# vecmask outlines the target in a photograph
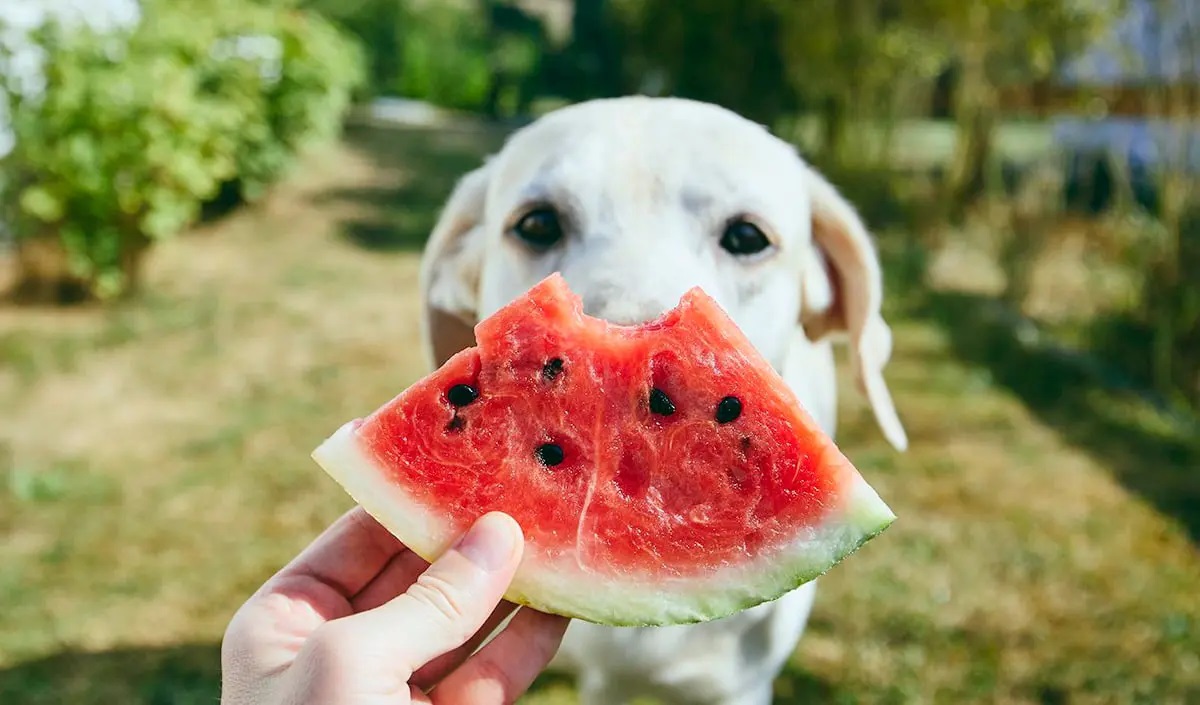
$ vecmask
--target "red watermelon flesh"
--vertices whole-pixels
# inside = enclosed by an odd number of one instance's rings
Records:
[[[677,307],[653,322],[623,327],[584,315],[580,301],[555,274],[475,327],[478,346],[463,351],[365,419],[347,424],[313,453],[317,461],[359,502],[408,546],[428,560],[437,556],[480,515],[497,509],[513,516],[523,527],[527,543],[524,560],[508,598],[550,612],[613,625],[664,625],[710,620],[770,600],[820,575],[889,525],[895,516],[801,406],[791,391],[714,301],[697,288],[687,293]]]

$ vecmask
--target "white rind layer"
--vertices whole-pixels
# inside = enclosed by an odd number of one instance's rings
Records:
[[[659,576],[613,575],[590,570],[573,559],[549,562],[526,555],[506,598],[539,610],[608,625],[648,626],[692,623],[716,619],[777,598],[824,573],[894,521],[895,515],[857,472],[852,486],[846,489],[841,513],[829,517],[821,526],[804,530],[790,545],[740,565],[723,567],[710,575],[664,579]],[[365,451],[356,432],[357,424],[345,424],[312,453],[314,460],[372,516],[422,558],[432,562],[458,538],[453,527],[436,512],[422,505],[400,486],[387,480],[386,470]]]

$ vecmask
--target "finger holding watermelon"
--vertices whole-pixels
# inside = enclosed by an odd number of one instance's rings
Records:
[[[411,551],[359,507],[340,518],[295,559],[264,584],[239,610],[228,626],[222,646],[222,705],[339,703],[349,705],[417,703],[483,705],[515,702],[553,656],[566,628],[567,620],[523,608],[482,650],[477,647],[518,607],[502,600],[518,568],[525,543],[519,524],[505,514],[491,513],[482,517],[446,552],[431,565]]]

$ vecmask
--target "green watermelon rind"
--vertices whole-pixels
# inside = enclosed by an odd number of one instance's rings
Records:
[[[672,626],[715,620],[778,598],[821,576],[887,528],[896,516],[847,460],[840,459],[845,468],[840,507],[831,509],[821,525],[804,529],[793,543],[743,564],[721,568],[709,576],[679,578],[644,575],[639,578],[626,578],[584,569],[574,560],[549,561],[528,551],[505,599],[537,610],[607,626]],[[444,553],[459,536],[436,508],[425,508],[398,485],[387,480],[387,470],[370,457],[351,422],[343,426],[312,453],[314,460],[361,506],[410,549],[430,563]]]

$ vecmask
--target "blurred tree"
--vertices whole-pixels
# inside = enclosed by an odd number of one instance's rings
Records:
[[[296,0],[325,13],[361,40],[368,52],[372,90],[376,93],[396,94],[452,108],[479,111],[495,118],[525,112],[544,87],[543,75],[549,40],[542,20],[512,0]]]
[[[1187,0],[1157,0],[1148,21],[1159,45],[1153,48],[1160,72],[1158,84],[1148,95],[1148,112],[1164,119],[1154,129],[1157,159],[1153,176],[1158,197],[1157,220],[1163,235],[1150,251],[1142,287],[1140,318],[1148,323],[1151,333],[1151,379],[1158,390],[1180,396],[1195,408],[1200,408],[1200,278],[1196,274],[1200,269],[1200,8]]]
[[[489,55],[488,20],[483,4],[475,0],[406,0],[402,5],[400,24],[400,62],[398,71],[382,88],[403,96],[424,100],[446,107],[478,111],[484,107],[492,77],[492,69]]]
[[[915,113],[914,91],[930,92],[932,82],[949,57],[944,47],[930,40],[923,25],[908,11],[912,4],[895,0],[813,0],[801,3],[790,0],[770,0],[783,20],[780,30],[781,51],[786,67],[786,80],[808,108],[821,117],[821,158],[832,164],[865,158],[887,159],[890,129],[898,115]],[[849,121],[867,121],[882,129],[883,139],[873,146],[872,154],[847,155],[846,131]],[[852,146],[863,147],[862,139]]]
[[[998,99],[1001,86],[1029,86],[1051,78],[1063,63],[1110,25],[1125,7],[1125,0],[978,0],[966,4],[955,0],[917,0],[904,5],[909,19],[935,46],[940,46],[955,69],[953,112],[958,132],[945,186],[946,203],[952,207],[960,206],[981,192],[992,148],[994,129],[1003,111]]]
[[[627,91],[672,94],[721,104],[757,121],[770,123],[797,107],[796,92],[791,89],[780,47],[785,17],[776,0],[695,0],[685,3],[669,0],[612,0],[612,15],[625,40],[625,87]]]
[[[298,4],[310,7],[336,22],[359,39],[367,52],[368,86],[377,91],[381,87],[391,85],[400,72],[404,20],[404,0],[300,0]]]
[[[623,62],[618,24],[614,20],[609,0],[575,0],[572,16],[572,38],[567,54],[571,67],[572,81],[575,87],[571,92],[573,97],[614,96],[623,92]]]
[[[926,112],[938,77],[954,78],[953,112],[960,130],[949,179],[951,192],[961,200],[979,188],[990,151],[992,130],[1000,112],[996,89],[1009,84],[1028,84],[1048,78],[1059,64],[1110,23],[1123,4],[1120,0],[988,0],[966,3],[952,0],[696,0],[686,4],[669,0],[611,0],[612,12],[626,40],[626,89],[676,94],[723,104],[767,124],[798,110],[821,116],[823,152],[836,162],[846,147],[846,125],[866,118],[877,124],[898,113]]]
[[[760,122],[772,125],[798,112],[820,115],[822,128],[821,149],[829,162],[843,155],[847,122],[869,117],[877,121],[893,114],[912,93],[904,89],[928,84],[947,60],[945,46],[929,40],[925,27],[909,15],[909,3],[892,0],[744,0],[698,0],[686,4],[664,0],[613,0],[613,11],[626,41],[626,89],[674,94],[722,104]]]
[[[487,19],[487,40],[490,72],[489,86],[483,107],[484,113],[493,118],[527,114],[534,99],[541,89],[542,59],[547,52],[548,38],[545,26],[539,18],[510,3],[493,0],[482,0]]]

